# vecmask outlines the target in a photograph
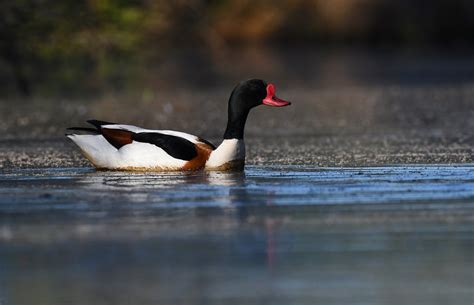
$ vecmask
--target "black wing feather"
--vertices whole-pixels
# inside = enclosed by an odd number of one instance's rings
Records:
[[[166,153],[175,158],[188,161],[196,157],[198,153],[195,144],[183,138],[175,136],[158,133],[148,132],[141,133],[134,133],[132,137],[134,141],[153,144],[163,149]]]
[[[216,148],[216,146],[212,143],[204,139],[200,138],[198,138],[198,141],[206,144],[212,148],[212,150],[215,150]]]
[[[100,130],[102,125],[113,125],[117,124],[115,123],[104,121],[97,120],[91,119],[86,121],[95,127],[99,130]]]

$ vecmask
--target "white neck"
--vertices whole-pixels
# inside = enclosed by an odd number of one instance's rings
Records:
[[[232,161],[245,161],[245,145],[243,139],[224,139],[222,143],[212,152],[209,158],[206,163],[206,169],[218,168],[224,166]]]

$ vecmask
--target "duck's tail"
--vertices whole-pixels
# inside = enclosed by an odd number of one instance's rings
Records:
[[[99,132],[96,128],[80,127],[70,127],[65,130],[67,130],[65,134],[67,136],[78,134],[100,134],[100,130]],[[78,132],[80,133],[77,133]]]
[[[101,126],[104,125],[112,125],[116,123],[97,120],[91,119],[92,120],[87,120],[87,122],[95,127],[96,128],[82,127],[71,127],[67,128],[67,131],[65,135],[68,136],[78,134],[92,134],[96,135],[101,134]],[[73,131],[71,132],[68,131]],[[78,133],[75,132],[80,132]]]
[[[84,130],[82,129],[72,129],[81,133],[81,135],[75,132],[70,134],[66,134],[67,137],[78,146],[85,157],[97,168],[108,168],[110,164],[110,159],[117,157],[117,150],[113,146],[108,143],[106,139],[97,132],[88,129]]]

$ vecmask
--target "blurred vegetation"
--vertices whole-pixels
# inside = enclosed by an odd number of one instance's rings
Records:
[[[148,66],[161,64],[185,49],[203,53],[212,61],[222,50],[247,45],[275,45],[287,47],[296,47],[303,44],[318,47],[330,45],[346,46],[433,47],[470,47],[474,41],[474,1],[466,0],[395,1],[385,0],[293,0],[270,1],[234,0],[213,1],[185,0],[172,1],[158,0],[92,0],[84,1],[62,0],[16,0],[0,2],[0,94],[4,96],[41,94],[54,95],[97,94],[104,90],[125,90],[142,81],[144,73]]]

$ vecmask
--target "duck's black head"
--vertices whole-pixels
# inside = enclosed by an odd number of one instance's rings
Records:
[[[287,106],[291,104],[290,102],[280,99],[275,96],[275,86],[272,84],[268,84],[264,81],[259,79],[251,79],[249,80],[240,82],[234,89],[231,94],[228,107],[228,122],[226,131],[224,135],[224,139],[243,139],[244,128],[247,117],[250,110],[255,107],[263,104],[264,105],[279,107]]]

